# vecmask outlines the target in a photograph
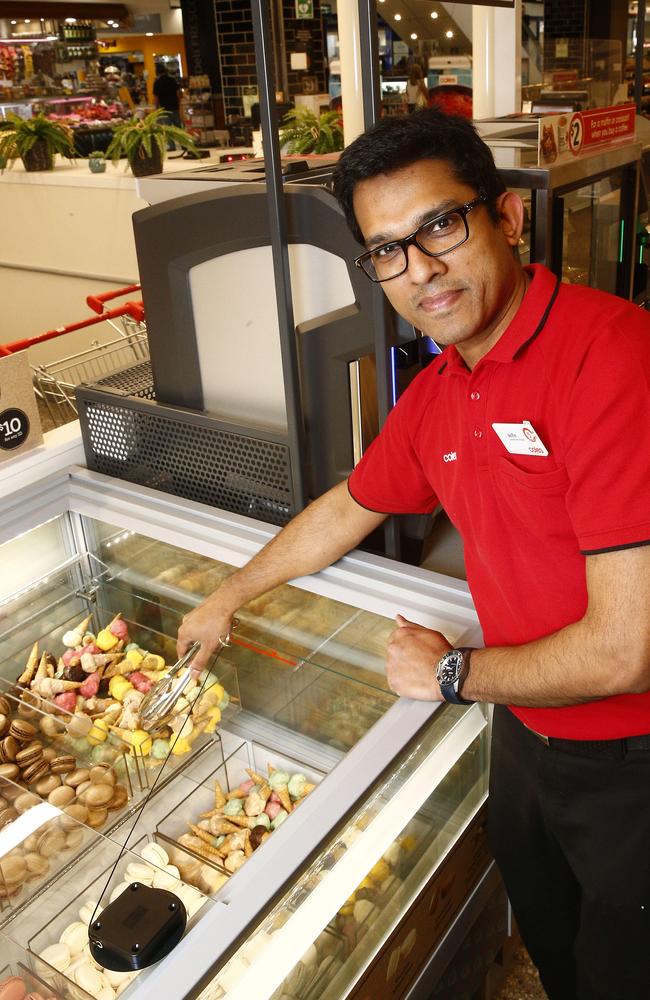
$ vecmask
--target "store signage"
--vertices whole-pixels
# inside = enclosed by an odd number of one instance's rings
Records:
[[[456,75],[448,74],[446,75],[440,75],[438,79],[438,85],[443,86],[449,86],[458,84],[458,78]]]
[[[542,165],[566,161],[581,155],[589,154],[597,148],[622,141],[629,141],[634,138],[636,109],[634,103],[594,109],[587,111],[544,116],[540,118],[538,126],[538,162]]]
[[[295,8],[296,14],[296,18],[301,19],[314,19],[314,5],[313,0],[296,0]]]
[[[27,353],[25,351],[0,358],[0,463],[44,443]]]
[[[455,0],[458,2],[470,5],[477,6],[497,7],[515,9],[515,0]]]
[[[221,80],[219,62],[219,50],[216,43],[217,31],[215,17],[215,4],[210,0],[182,0],[183,30],[188,67],[187,76],[208,75],[213,92],[221,93]]]

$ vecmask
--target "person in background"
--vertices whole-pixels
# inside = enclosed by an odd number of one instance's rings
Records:
[[[180,87],[178,81],[168,71],[166,65],[162,64],[157,66],[157,76],[153,88],[154,102],[156,107],[162,109],[166,112],[166,119],[169,125],[181,126],[180,109]]]
[[[523,937],[550,1000],[647,1000],[650,993],[650,347],[650,316],[628,301],[585,286],[565,284],[541,264],[522,267],[517,254],[525,208],[517,193],[506,190],[489,150],[468,120],[430,109],[380,121],[344,150],[334,170],[334,190],[352,232],[363,248],[355,262],[369,280],[380,283],[395,311],[446,349],[412,381],[350,476],[306,507],[262,550],[184,618],[178,636],[179,655],[200,639],[196,670],[205,665],[241,606],[283,582],[319,571],[357,545],[392,513],[431,513],[441,503],[463,538],[468,583],[483,631],[485,649],[454,648],[444,635],[399,615],[387,649],[387,682],[400,697],[464,704],[493,703],[488,834]]]
[[[421,66],[417,63],[413,63],[410,69],[405,94],[405,98],[408,112],[411,113],[417,109],[426,107],[428,104],[428,92],[423,77],[423,72]]]

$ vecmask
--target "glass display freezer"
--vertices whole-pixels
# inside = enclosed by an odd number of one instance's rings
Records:
[[[144,692],[174,659],[179,619],[278,530],[268,525],[73,467],[0,500],[0,551],[2,559],[0,698],[11,742],[0,766],[0,935],[9,973],[75,1000],[112,997],[293,998],[368,996],[367,985],[380,975],[382,997],[413,995],[424,969],[443,971],[496,885],[484,833],[489,728],[486,710],[398,699],[386,686],[384,648],[397,612],[444,632],[453,644],[481,644],[478,624],[466,583],[357,551],[319,574],[284,585],[242,608],[234,640],[197,684],[184,692],[186,713],[151,736],[141,728],[137,710]],[[133,890],[132,883],[171,890],[184,904],[189,921],[183,937],[163,960],[137,973],[104,969],[89,950],[88,928],[109,901]],[[37,776],[28,770],[30,753],[40,762]]]

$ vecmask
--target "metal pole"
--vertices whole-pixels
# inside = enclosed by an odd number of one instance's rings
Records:
[[[291,464],[295,511],[302,510],[306,505],[304,468],[305,438],[300,389],[300,378],[291,286],[285,206],[279,142],[271,31],[268,0],[251,0],[252,14],[265,168],[265,172],[278,320]]]
[[[381,103],[380,88],[380,75],[378,33],[378,22],[376,8],[376,0],[358,0],[359,33],[361,64],[363,68],[362,83],[363,116],[365,130],[379,120]]]
[[[636,29],[635,75],[635,100],[637,111],[640,115],[642,108],[643,84],[643,74],[645,27],[646,0],[638,0],[637,6]]]

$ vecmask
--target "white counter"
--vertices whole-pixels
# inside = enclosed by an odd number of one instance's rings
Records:
[[[79,422],[75,421],[48,432],[44,435],[44,443],[35,449],[0,463],[0,497],[4,497],[46,478],[56,472],[73,465],[85,465],[85,459]]]
[[[91,174],[87,160],[70,161],[57,157],[54,171],[27,173],[19,160],[0,174],[0,215],[3,233],[0,249],[0,299],[4,304],[0,318],[0,343],[26,338],[82,319],[90,313],[84,302],[87,296],[138,282],[138,270],[131,220],[132,214],[148,204],[137,195],[136,179],[122,160],[116,167],[109,161],[105,174]],[[64,346],[57,339],[29,352],[32,363],[48,363],[86,348],[95,338],[101,342],[113,339],[116,333],[104,324],[91,328],[91,333],[66,334]],[[204,166],[206,160],[192,161],[171,152],[163,166],[164,174]],[[217,162],[224,149],[210,150],[212,162]]]

